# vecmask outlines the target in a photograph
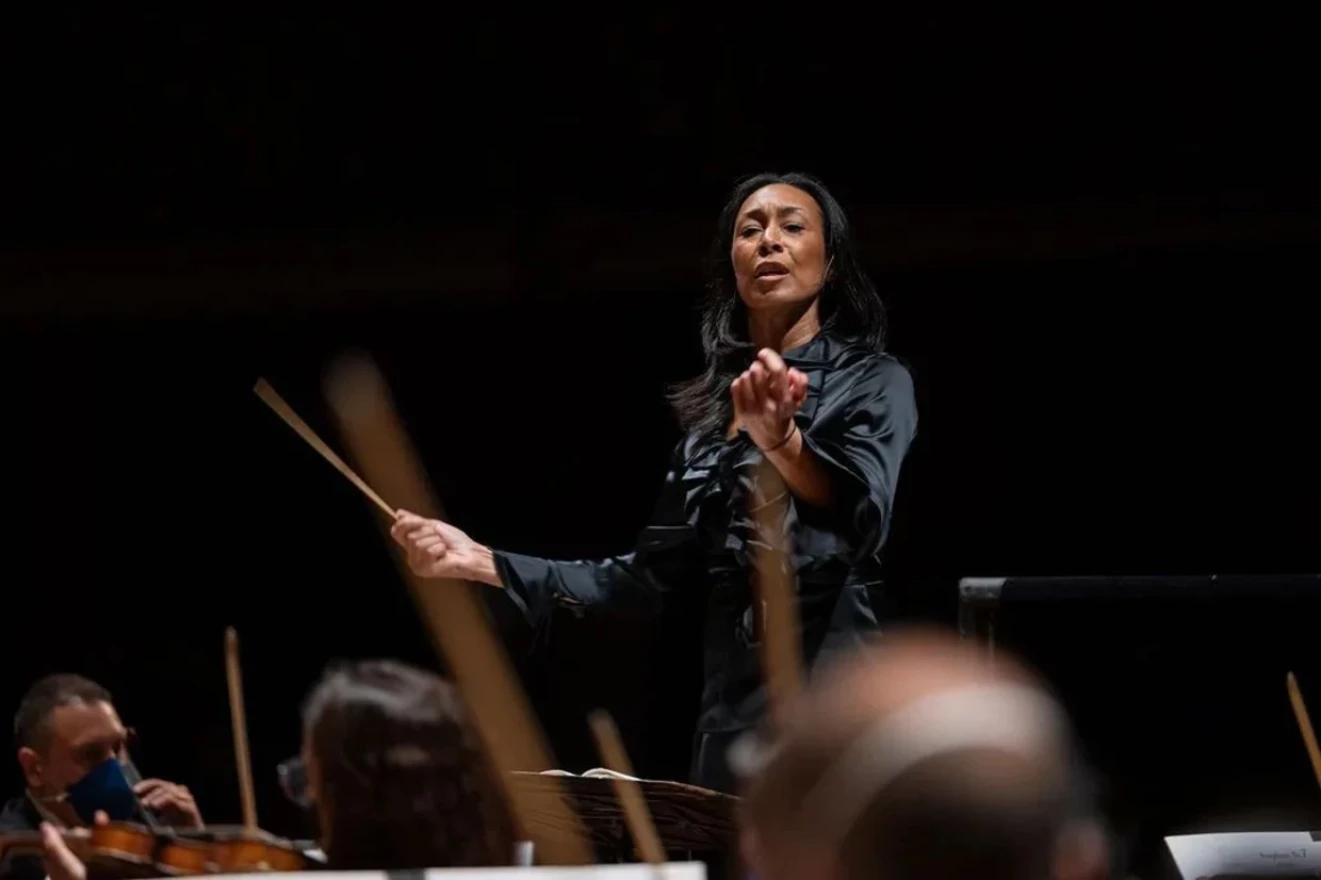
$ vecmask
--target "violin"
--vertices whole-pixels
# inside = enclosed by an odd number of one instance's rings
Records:
[[[212,826],[204,830],[179,833],[161,854],[168,857],[168,864],[195,863],[199,850],[206,850],[208,857],[204,863],[215,873],[243,873],[273,871],[304,871],[314,866],[314,862],[290,841],[275,836],[259,829],[250,829],[243,826]]]
[[[127,875],[135,874],[135,869],[155,867],[152,857],[154,847],[146,846],[139,832],[148,830],[144,827],[126,823],[104,824],[92,830],[82,829],[63,832],[64,839],[71,852],[87,865],[114,866]],[[0,865],[7,870],[10,860],[16,857],[44,857],[44,847],[41,833],[36,831],[19,831],[0,834]]]
[[[218,873],[251,873],[271,871],[304,871],[316,864],[290,841],[280,839],[261,831],[253,832],[241,826],[221,826],[198,830],[158,832],[140,824],[117,822],[63,833],[71,851],[85,863],[93,876],[124,878],[163,876],[187,876]],[[43,856],[43,847],[40,832],[18,832],[0,835],[0,865],[16,855]]]
[[[231,627],[225,633],[226,668],[240,792],[244,823],[238,826],[211,826],[201,829],[169,829],[129,822],[97,822],[93,827],[64,831],[64,838],[71,851],[84,862],[92,876],[131,878],[212,874],[303,871],[315,866],[315,861],[289,841],[260,830],[257,825],[239,665],[237,635]],[[0,866],[15,855],[44,856],[44,849],[40,832],[0,833]]]

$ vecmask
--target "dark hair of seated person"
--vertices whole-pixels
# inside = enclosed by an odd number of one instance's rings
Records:
[[[455,689],[440,677],[393,661],[364,661],[331,668],[311,693],[304,707],[304,751],[309,764],[310,791],[316,801],[323,847],[330,867],[337,870],[395,870],[509,865],[513,857],[514,831],[499,790]]]

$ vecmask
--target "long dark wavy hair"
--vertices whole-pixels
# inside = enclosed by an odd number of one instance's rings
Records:
[[[884,346],[887,324],[883,302],[856,257],[848,218],[841,206],[819,179],[803,173],[764,173],[745,178],[736,184],[719,216],[716,233],[708,259],[708,283],[701,305],[701,334],[706,363],[705,372],[672,388],[668,397],[684,430],[701,435],[725,430],[734,415],[729,393],[729,385],[752,361],[756,349],[748,337],[747,313],[736,287],[731,255],[737,212],[749,196],[764,186],[779,184],[792,186],[812,195],[822,212],[828,272],[818,302],[822,330],[881,350]]]
[[[304,730],[316,761],[328,837],[327,856],[330,867],[337,870],[402,870],[435,867],[476,867],[510,865],[513,855],[514,827],[455,690],[439,677],[394,661],[361,661],[329,670],[304,704]]]

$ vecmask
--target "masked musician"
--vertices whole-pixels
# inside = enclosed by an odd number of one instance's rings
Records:
[[[0,832],[35,831],[43,821],[57,827],[89,826],[98,811],[114,819],[146,821],[163,826],[203,828],[203,821],[194,799],[186,787],[158,779],[140,780],[127,752],[129,732],[121,720],[107,689],[79,675],[51,675],[33,684],[20,703],[14,722],[17,756],[27,786],[24,794],[8,802],[0,814]],[[0,872],[0,880],[40,880],[46,873],[38,859],[16,857]]]
[[[704,672],[692,776],[699,785],[729,791],[734,783],[724,758],[730,742],[762,716],[767,700],[759,669],[760,614],[750,585],[756,547],[768,540],[791,548],[806,664],[816,666],[830,654],[859,645],[878,622],[870,598],[881,582],[881,549],[887,538],[900,468],[916,430],[917,414],[911,377],[905,367],[882,351],[886,327],[883,304],[854,253],[847,216],[822,183],[804,174],[754,176],[735,187],[720,217],[710,265],[713,272],[702,320],[706,372],[678,388],[671,401],[688,436],[675,448],[654,516],[629,554],[596,561],[555,561],[493,550],[449,524],[401,512],[392,534],[408,551],[410,568],[420,576],[458,578],[502,587],[532,623],[544,620],[555,605],[653,609],[669,590],[700,591],[706,605]],[[755,498],[781,499],[788,489],[784,533],[759,536],[751,511]],[[763,461],[777,472],[773,486],[760,485]]]
[[[504,866],[512,863],[514,851],[513,825],[454,688],[435,675],[392,661],[362,661],[329,670],[308,696],[303,713],[302,755],[279,768],[287,795],[311,811],[329,868],[341,871]],[[50,880],[86,880],[86,870],[51,825],[42,828]]]

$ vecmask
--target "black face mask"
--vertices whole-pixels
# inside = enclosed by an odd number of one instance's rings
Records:
[[[135,818],[141,808],[133,789],[134,784],[125,766],[118,758],[110,757],[94,766],[77,782],[70,786],[63,798],[86,825],[92,826],[96,812],[104,812],[111,821],[125,821]]]

